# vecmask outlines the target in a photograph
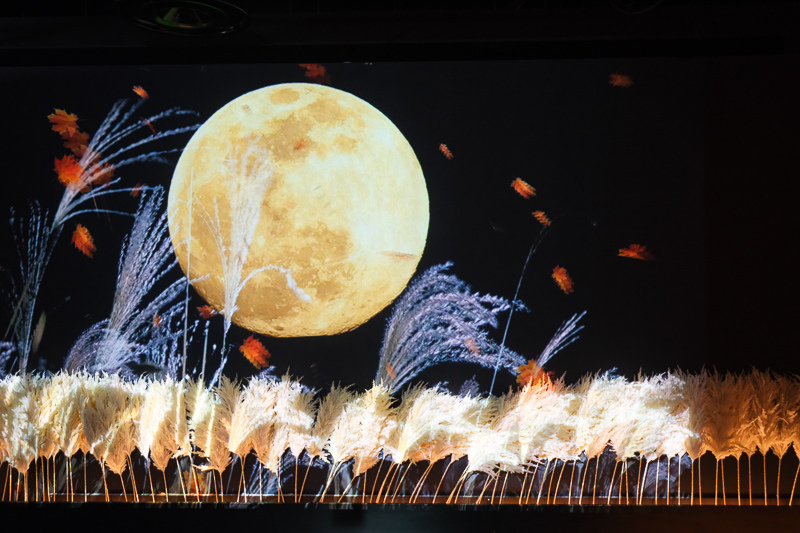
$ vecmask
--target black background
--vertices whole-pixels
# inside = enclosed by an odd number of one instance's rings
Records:
[[[697,370],[710,360],[706,332],[706,178],[707,62],[701,58],[656,58],[652,59],[558,59],[554,60],[325,63],[332,85],[366,100],[388,116],[407,137],[423,168],[430,197],[430,229],[419,271],[448,260],[455,263],[451,271],[478,291],[513,298],[525,259],[541,227],[530,212],[543,209],[554,223],[533,256],[522,281],[520,296],[531,312],[513,314],[507,345],[530,358],[537,356],[559,325],[573,314],[587,309],[580,340],[553,359],[551,369],[573,381],[585,373],[614,368],[625,374],[661,372],[674,367]],[[136,98],[130,87],[141,84],[152,95],[142,114],[173,106],[199,111],[201,121],[230,100],[250,90],[277,83],[307,81],[299,64],[12,67],[3,71],[5,86],[12,88],[14,136],[8,149],[21,164],[3,204],[22,205],[31,198],[54,208],[62,189],[52,169],[52,160],[66,153],[45,117],[56,107],[77,114],[82,131],[92,132],[117,97]],[[121,239],[131,226],[128,218],[111,215],[85,215],[74,220],[90,228],[98,247],[94,260],[82,256],[68,242],[75,222],[68,224],[46,273],[41,301],[48,318],[40,353],[53,371],[82,330],[109,314]],[[375,373],[387,310],[352,332],[330,337],[300,339],[263,339],[279,374],[288,370],[316,388],[334,381],[367,387]],[[169,185],[171,165],[142,164],[119,170],[124,184]],[[447,381],[456,387],[475,373],[485,389],[489,371],[460,365],[445,365],[420,377],[429,382]],[[633,243],[644,244],[657,258],[650,262],[618,257],[618,250]],[[566,267],[575,283],[575,292],[566,296],[550,278],[555,265]],[[509,186],[517,176],[535,186],[538,196],[526,201]],[[137,202],[123,193],[107,200],[109,207],[133,211]],[[227,370],[241,377],[253,372],[236,352]],[[611,73],[624,73],[635,81],[630,89],[609,85]],[[218,316],[211,328],[211,342],[221,342],[222,322]],[[250,333],[236,328],[230,338],[236,347]],[[199,360],[200,342],[194,342],[189,365]],[[455,156],[449,161],[437,148],[445,142]],[[197,298],[190,307],[190,321],[198,318],[194,308],[204,303]],[[494,337],[500,341],[507,313]],[[509,385],[514,378],[508,373],[499,383]],[[12,263],[13,254],[4,253],[4,263]],[[188,135],[171,142],[181,145]]]
[[[543,209],[555,224],[529,264],[519,295],[532,312],[515,314],[509,330],[508,346],[530,357],[537,355],[560,323],[574,313],[587,309],[581,338],[550,362],[551,369],[573,381],[588,372],[616,368],[627,376],[676,368],[738,370],[752,366],[797,373],[795,244],[798,226],[795,213],[800,72],[793,24],[797,10],[782,2],[690,6],[639,2],[573,3],[557,9],[535,3],[418,8],[406,3],[377,14],[339,4],[331,10],[289,2],[288,10],[271,5],[247,5],[253,15],[244,29],[231,35],[191,38],[147,32],[113,9],[84,9],[70,17],[28,12],[0,18],[5,38],[0,44],[0,78],[6,118],[3,151],[6,173],[0,211],[35,200],[54,209],[62,191],[53,171],[53,159],[66,153],[45,117],[56,107],[78,114],[82,129],[92,133],[116,98],[130,96],[132,85],[143,85],[152,95],[149,112],[175,106],[198,110],[201,121],[239,94],[274,83],[305,81],[299,62],[321,62],[329,70],[332,86],[356,94],[386,114],[407,137],[423,166],[431,201],[431,224],[420,270],[450,259],[454,272],[478,291],[512,298],[526,254],[539,228],[529,211]],[[89,326],[110,312],[119,246],[131,222],[120,216],[76,219],[91,228],[99,249],[92,261],[72,249],[67,227],[46,274],[40,302],[49,317],[40,351],[49,370],[58,369],[69,346]],[[339,381],[366,388],[374,375],[388,309],[349,334],[311,339],[264,339],[279,373],[287,369],[315,388]],[[421,375],[426,382],[448,381],[455,387],[476,372],[485,389],[491,372],[463,365],[446,365]],[[142,165],[120,172],[126,183],[168,184],[171,166]],[[634,243],[647,245],[658,259],[648,263],[616,257],[617,249]],[[577,292],[564,296],[549,277],[555,263],[568,268]],[[540,194],[525,202],[508,187],[514,177],[526,178]],[[0,264],[13,269],[15,259],[8,229],[0,231]],[[227,370],[244,378],[254,370],[235,352]],[[610,73],[630,74],[635,84],[626,90],[608,85]],[[108,204],[133,212],[136,201],[122,194]],[[448,162],[436,148],[445,142],[456,156]],[[235,346],[250,333],[234,328],[230,338]],[[212,342],[220,340],[222,325],[212,324]],[[502,387],[515,381],[505,374]]]
[[[322,62],[330,69],[332,86],[355,93],[381,110],[407,135],[426,173],[432,208],[428,243],[420,269],[445,260],[455,260],[454,272],[479,291],[511,297],[536,226],[527,213],[534,204],[559,221],[531,262],[520,294],[533,312],[514,316],[508,345],[535,356],[561,321],[584,307],[588,311],[581,339],[550,362],[571,381],[586,372],[616,367],[627,375],[673,368],[739,370],[753,366],[797,373],[797,178],[800,167],[800,66],[796,28],[797,10],[790,2],[697,2],[702,8],[674,2],[572,2],[566,11],[545,2],[493,2],[489,10],[434,6],[430,13],[393,13],[379,17],[353,12],[320,15],[320,3],[288,1],[290,14],[269,13],[237,35],[197,39],[150,34],[116,17],[94,18],[91,6],[121,4],[86,0],[58,19],[39,18],[39,9],[28,8],[20,19],[0,18],[0,91],[4,105],[2,212],[34,198],[54,208],[62,192],[51,163],[65,151],[44,117],[60,106],[78,115],[86,132],[96,127],[113,101],[138,83],[153,93],[152,110],[177,105],[198,110],[203,118],[238,94],[269,84],[304,79],[297,63]],[[95,521],[139,529],[150,519],[185,528],[192,519],[208,527],[285,523],[317,530],[364,530],[371,526],[462,531],[563,526],[594,531],[743,530],[797,523],[792,509],[687,507],[502,509],[333,509],[267,505],[237,514],[210,507],[189,510],[91,505],[56,509],[4,504],[7,517],[35,527],[38,519],[66,530]],[[109,314],[119,245],[131,222],[86,217],[99,245],[94,261],[80,256],[63,235],[44,282],[42,305],[50,311],[41,351],[53,371],[82,329]],[[334,338],[265,340],[276,364],[320,388],[334,379],[367,387],[376,369],[385,311],[357,330]],[[169,181],[169,167],[146,165],[124,172],[129,183]],[[636,242],[648,245],[660,261],[642,263],[615,257],[616,248]],[[554,261],[566,265],[576,282],[576,293],[563,296],[548,277]],[[457,386],[474,369],[450,364],[422,377],[431,383],[445,378]],[[518,175],[538,188],[541,196],[524,203],[507,186]],[[606,85],[611,72],[631,74],[636,85],[625,91]],[[13,263],[7,229],[1,231],[0,265]],[[494,104],[469,97],[478,86],[501,96]],[[543,60],[525,76],[507,60]],[[228,370],[244,375],[252,371],[235,355]],[[457,157],[447,162],[435,148],[444,141]],[[398,73],[414,66],[421,76],[407,79]],[[465,60],[489,60],[491,64],[464,65]],[[232,330],[236,343],[249,334]],[[136,201],[119,197],[132,212]],[[478,372],[484,388],[490,375]],[[488,220],[506,230],[495,233]],[[293,14],[292,5],[310,8]]]

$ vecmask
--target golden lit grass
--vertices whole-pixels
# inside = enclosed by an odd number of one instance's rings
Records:
[[[123,474],[135,449],[163,472],[171,459],[189,455],[195,468],[221,473],[230,465],[232,453],[243,461],[251,454],[279,480],[286,449],[297,461],[302,453],[329,463],[322,498],[339,471],[350,471],[351,486],[372,487],[380,502],[393,497],[413,463],[428,462],[414,492],[436,463],[450,457],[449,465],[465,456],[468,462],[451,495],[471,476],[487,475],[501,493],[510,474],[524,476],[523,486],[539,467],[548,475],[568,478],[575,472],[564,472],[567,463],[596,460],[609,445],[620,461],[645,458],[645,472],[654,461],[686,455],[693,461],[709,450],[718,460],[772,450],[780,460],[800,436],[800,382],[795,378],[754,370],[741,374],[675,372],[629,379],[604,374],[589,376],[570,386],[559,380],[540,386],[528,386],[499,397],[460,397],[438,388],[412,387],[399,400],[380,384],[360,393],[335,387],[318,398],[286,375],[282,380],[252,379],[244,386],[224,378],[210,391],[197,381],[126,380],[114,375],[58,374],[48,378],[14,375],[0,380],[0,461],[24,475],[38,457],[51,458],[60,452],[70,458],[79,451],[88,452],[115,474]],[[379,484],[371,469],[389,457],[392,461]],[[584,486],[583,480],[570,480],[570,485]],[[617,480],[621,484],[624,463]]]

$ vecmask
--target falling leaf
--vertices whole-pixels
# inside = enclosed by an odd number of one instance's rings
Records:
[[[92,173],[91,180],[91,185],[97,186],[105,184],[110,182],[113,176],[115,171],[115,167],[109,163],[105,163],[102,167],[102,169],[96,170]]]
[[[525,199],[529,199],[537,194],[533,187],[523,180],[517,177],[511,184],[512,188]]]
[[[64,140],[64,147],[73,152],[77,157],[81,157],[87,149],[89,142],[89,135],[86,133],[78,131],[71,135],[64,133],[60,134]]]
[[[130,194],[132,197],[137,198],[140,194],[144,187],[141,183],[138,183],[131,189]]]
[[[305,138],[301,138],[295,143],[294,148],[295,151],[299,150],[307,146],[307,142]]]
[[[561,290],[566,294],[574,292],[573,282],[566,270],[562,267],[556,266],[553,271],[552,277],[556,282]]]
[[[67,113],[66,111],[60,109],[56,109],[54,114],[48,115],[48,118],[53,125],[52,130],[59,133],[67,133],[71,136],[75,134],[78,130],[78,127],[76,123],[77,119],[76,115]]]
[[[247,338],[239,349],[243,354],[258,370],[268,366],[268,361],[270,354],[259,340],[255,339],[253,335]]]
[[[83,184],[83,168],[73,155],[68,155],[59,159],[55,159],[55,165],[54,169],[58,176],[59,181],[66,187],[71,188],[80,188]]]
[[[300,67],[306,70],[305,77],[320,84],[329,84],[330,80],[325,67],[322,65],[314,63],[310,64],[299,64]]]
[[[549,226],[551,225],[551,221],[549,219],[543,211],[534,211],[532,214],[541,224],[545,226]]]
[[[157,135],[157,131],[150,121],[144,118],[140,117],[140,121],[150,129],[153,135]]]
[[[203,319],[207,320],[217,314],[216,310],[210,305],[206,305],[197,307],[197,309]]]
[[[159,314],[155,314],[153,317],[152,321],[154,328],[158,329],[162,326],[162,322],[163,322],[162,318]]]
[[[97,246],[94,245],[93,239],[87,228],[80,224],[78,224],[72,236],[72,242],[76,248],[87,256],[92,258]]]
[[[411,254],[402,252],[385,250],[380,252],[386,256],[399,260],[416,260],[419,258],[419,254]]]
[[[464,339],[464,343],[468,350],[474,355],[480,355],[481,351],[479,346],[475,339],[471,337]]]
[[[143,99],[148,99],[149,95],[145,89],[144,89],[140,86],[134,86],[133,89],[134,92]]]
[[[552,373],[544,371],[542,367],[538,365],[534,359],[532,359],[527,362],[529,363],[519,366],[516,370],[518,374],[517,379],[517,383],[521,385],[542,386],[552,383],[551,378]]]
[[[627,88],[633,86],[633,81],[630,76],[616,73],[609,76],[609,82],[613,87]]]
[[[445,144],[439,144],[439,149],[444,155],[448,160],[452,160],[454,156],[453,155],[452,153]]]
[[[394,370],[391,365],[387,362],[386,364],[386,368],[387,372],[392,379],[396,379],[396,374]]]
[[[647,250],[645,246],[637,244],[632,244],[626,248],[619,249],[619,256],[637,259],[647,261],[651,261],[655,259],[653,255]]]
[[[181,472],[182,477],[186,488],[187,494],[192,495],[205,495],[209,493],[209,487],[207,481],[207,472],[199,472],[195,469],[191,469],[193,470]]]

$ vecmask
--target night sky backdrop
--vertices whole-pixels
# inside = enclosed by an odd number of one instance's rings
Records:
[[[527,254],[542,227],[530,213],[542,209],[554,223],[529,263],[518,295],[531,311],[513,314],[507,345],[530,358],[537,356],[563,321],[586,309],[580,339],[559,353],[547,366],[571,383],[587,373],[612,369],[628,376],[680,368],[697,372],[702,366],[736,370],[752,365],[787,371],[800,371],[792,352],[792,312],[786,308],[795,289],[786,247],[797,238],[787,214],[792,196],[772,186],[797,175],[796,159],[782,161],[784,143],[797,131],[796,106],[781,108],[791,95],[791,62],[748,59],[661,58],[459,62],[325,63],[331,86],[354,94],[383,112],[410,141],[427,181],[431,216],[427,243],[418,271],[452,260],[452,272],[477,291],[512,298]],[[92,134],[117,98],[137,98],[130,88],[141,84],[151,95],[142,114],[177,106],[198,111],[200,122],[239,95],[275,83],[308,81],[298,63],[287,64],[34,67],[0,68],[6,103],[5,185],[0,208],[4,220],[11,208],[35,199],[54,211],[63,190],[53,170],[53,159],[67,153],[46,118],[56,107],[78,115],[81,129]],[[115,215],[83,215],[67,224],[45,275],[39,303],[48,318],[38,355],[46,358],[46,369],[55,371],[81,332],[110,313],[120,247],[132,219]],[[288,370],[316,389],[337,381],[361,389],[371,384],[390,307],[357,329],[334,337],[275,339],[260,336],[279,375]],[[454,390],[475,373],[485,392],[491,379],[491,369],[445,363],[418,376],[428,384],[447,380]],[[177,154],[170,165],[139,164],[119,170],[123,185],[168,185]],[[236,349],[250,333],[234,325],[228,339],[234,346],[226,374],[243,377],[256,372]],[[83,256],[68,242],[76,221],[90,228],[98,248],[93,260]],[[12,271],[16,261],[7,223],[0,231],[0,265]],[[649,262],[619,257],[618,250],[635,243],[645,245],[657,259]],[[575,293],[563,294],[550,276],[556,264],[567,269],[575,284]],[[537,196],[526,201],[509,186],[518,176],[536,188]],[[137,201],[124,193],[108,200],[109,206],[135,212]],[[747,246],[773,243],[771,259],[747,254]],[[758,164],[764,171],[745,188],[739,187],[742,175]],[[615,72],[632,77],[632,87],[613,87],[608,79]],[[222,341],[222,317],[212,318],[211,343]],[[196,365],[203,343],[197,340],[190,348],[189,369]],[[512,374],[501,373],[500,391],[515,382]],[[201,319],[194,309],[204,303],[195,295],[189,320]],[[449,161],[438,149],[444,142],[455,156]],[[503,314],[494,338],[499,341],[508,315]],[[773,126],[750,128],[748,123],[762,119]],[[746,68],[761,69],[762,79],[749,75]],[[189,135],[170,141],[183,146]]]

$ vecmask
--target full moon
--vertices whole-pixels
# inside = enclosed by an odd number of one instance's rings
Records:
[[[238,97],[214,113],[194,134],[181,156],[172,179],[168,199],[169,230],[178,261],[195,289],[208,303],[245,329],[271,336],[288,337],[338,334],[358,327],[387,306],[400,294],[417,268],[425,244],[429,220],[428,196],[421,168],[408,141],[385,115],[364,101],[348,93],[320,85],[293,83],[266,87]]]

